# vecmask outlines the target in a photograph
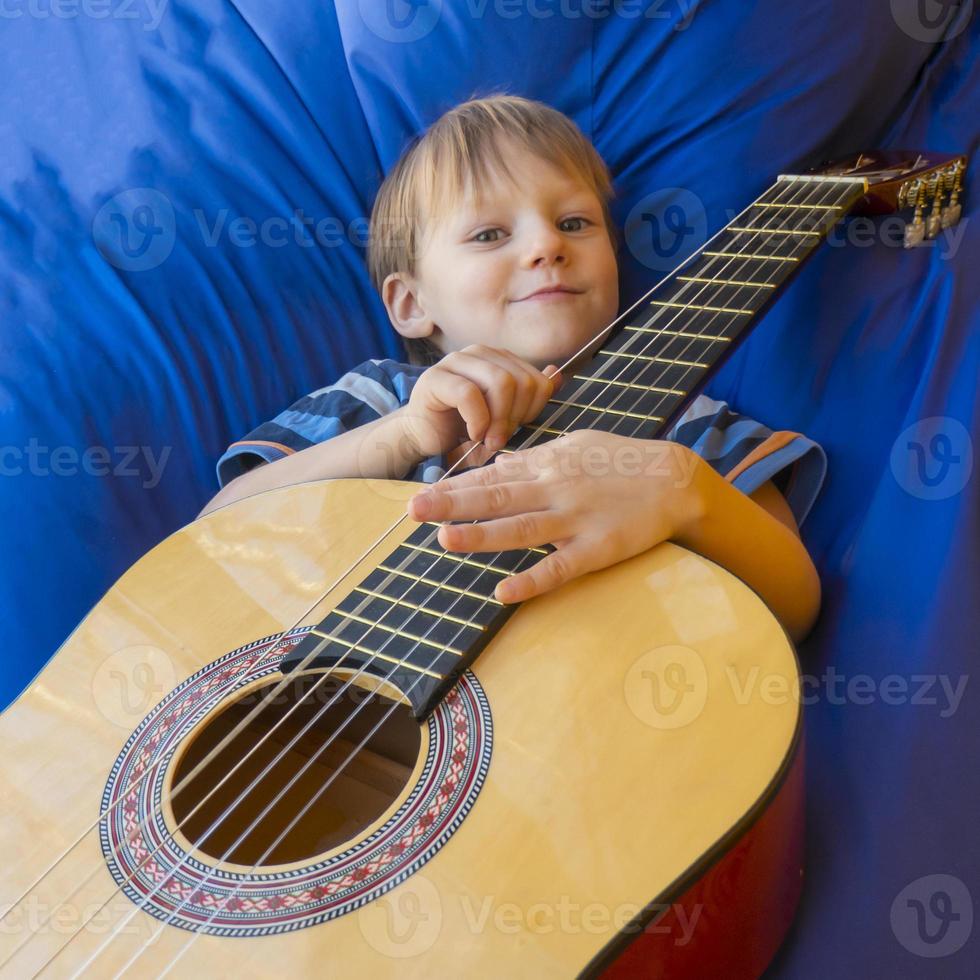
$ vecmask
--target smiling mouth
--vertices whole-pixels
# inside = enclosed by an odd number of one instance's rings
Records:
[[[562,288],[540,291],[525,297],[518,301],[555,299],[580,295],[583,291]]]

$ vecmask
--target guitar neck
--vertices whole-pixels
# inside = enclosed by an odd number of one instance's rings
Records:
[[[578,428],[596,429],[639,438],[661,438],[817,248],[837,223],[865,193],[863,179],[784,176],[610,326],[610,337],[593,359],[573,372],[571,380],[533,422],[518,429],[504,448],[509,452],[548,440]]]
[[[610,337],[597,355],[574,378],[578,383],[547,404],[537,420],[516,430],[504,451],[511,452],[585,427],[642,438],[658,438],[691,400],[839,220],[865,192],[866,184],[859,178],[781,177],[757,200],[609,327]],[[343,666],[387,677],[409,697],[415,717],[425,718],[519,606],[494,600],[496,584],[554,548],[516,549],[491,555],[448,553],[436,542],[438,524],[423,523],[368,574],[282,663],[281,669]]]

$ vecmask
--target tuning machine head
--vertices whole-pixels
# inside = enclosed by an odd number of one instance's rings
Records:
[[[949,202],[941,211],[941,225],[943,229],[953,226],[961,219],[961,206],[959,202],[959,197],[962,191],[962,185],[965,166],[963,160],[958,160],[952,168],[952,172],[947,174],[946,181],[950,194]]]
[[[865,180],[866,194],[852,206],[851,213],[867,215],[887,214],[911,208],[914,214],[904,231],[904,246],[909,248],[934,238],[944,229],[956,224],[961,216],[960,196],[962,192],[967,159],[965,155],[941,155],[928,152],[901,150],[869,150],[828,164],[809,172],[821,176],[857,177]],[[927,218],[923,215],[928,203],[931,207]]]
[[[960,157],[909,180],[902,184],[897,197],[897,207],[914,208],[912,220],[906,227],[904,237],[904,247],[910,248],[935,238],[942,230],[953,226],[959,221],[961,214],[959,199],[962,190],[965,159]],[[927,219],[922,217],[927,201],[932,205]],[[945,206],[943,202],[948,193],[949,198]]]

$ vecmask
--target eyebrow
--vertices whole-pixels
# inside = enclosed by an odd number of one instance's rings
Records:
[[[556,196],[571,200],[575,206],[584,208],[589,207],[601,209],[600,203],[593,192],[588,188],[583,186],[568,190],[563,189],[556,192]],[[481,212],[492,210],[498,205],[492,201],[484,201],[479,206],[473,203],[466,203],[458,213],[457,225],[461,228],[477,220]]]

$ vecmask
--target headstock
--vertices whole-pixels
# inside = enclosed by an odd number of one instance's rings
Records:
[[[962,192],[967,160],[966,155],[946,155],[898,150],[877,150],[857,154],[813,169],[808,173],[825,176],[840,176],[862,178],[866,181],[866,194],[852,207],[852,214],[886,214],[909,208],[914,209],[913,219],[905,228],[905,248],[912,247],[935,237],[941,230],[956,224],[961,216],[960,196]],[[928,202],[930,209],[928,216],[923,220],[923,212]]]

